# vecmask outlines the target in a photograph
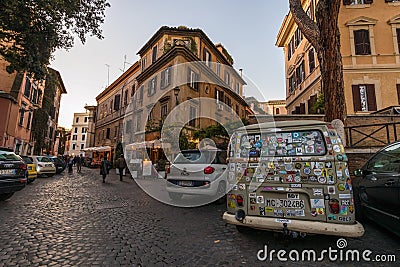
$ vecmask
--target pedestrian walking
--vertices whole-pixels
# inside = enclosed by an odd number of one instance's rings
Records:
[[[77,172],[80,173],[81,173],[81,168],[83,163],[83,159],[82,155],[79,155],[81,156],[76,159],[77,167]]]
[[[127,165],[123,154],[121,154],[119,159],[118,159],[116,163],[116,167],[118,168],[120,177],[120,181],[123,181],[123,172],[126,167],[127,169]]]
[[[105,183],[106,176],[109,174],[110,164],[107,159],[107,156],[104,156],[101,162],[100,169],[100,174],[101,174],[103,179],[103,183]]]
[[[68,172],[70,175],[73,171],[73,157],[71,157],[73,156],[69,157],[68,162],[67,160],[68,166]]]

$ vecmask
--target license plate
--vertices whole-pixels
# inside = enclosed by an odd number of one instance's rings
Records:
[[[28,166],[28,170],[32,170],[32,166]]]
[[[180,181],[180,186],[191,187],[193,186],[193,182],[191,181]]]
[[[4,170],[0,170],[0,175],[13,175],[15,174],[15,170],[13,169],[6,169]]]
[[[265,205],[270,207],[285,208],[296,208],[303,209],[305,206],[304,200],[285,199],[266,199],[265,201]]]

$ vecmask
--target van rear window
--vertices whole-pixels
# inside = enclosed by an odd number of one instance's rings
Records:
[[[326,147],[322,133],[316,129],[311,131],[303,131],[281,132],[264,133],[243,135],[240,136],[240,147],[239,151],[235,151],[237,157],[271,157],[278,156],[276,157],[295,156],[320,156],[326,154]]]

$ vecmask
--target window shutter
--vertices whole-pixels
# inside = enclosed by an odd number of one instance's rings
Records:
[[[367,92],[368,110],[369,111],[375,111],[377,110],[376,97],[375,92],[375,88],[373,84],[368,84],[367,86],[366,84]]]
[[[350,5],[351,4],[351,0],[343,0],[343,5]]]
[[[359,87],[358,85],[352,85],[352,90],[353,98],[354,112],[361,111],[361,103]]]
[[[400,104],[400,84],[396,84],[397,91],[398,101],[399,106]]]

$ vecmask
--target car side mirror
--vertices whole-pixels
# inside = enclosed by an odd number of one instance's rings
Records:
[[[361,169],[358,169],[354,171],[354,175],[357,177],[362,177],[364,173],[365,172]]]

